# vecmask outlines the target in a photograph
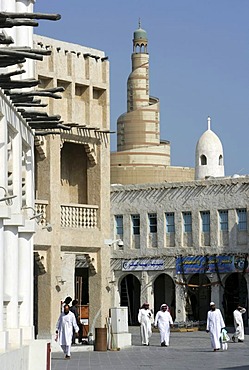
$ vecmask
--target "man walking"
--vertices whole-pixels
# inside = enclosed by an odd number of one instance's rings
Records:
[[[79,328],[76,322],[75,316],[70,310],[69,305],[66,304],[62,313],[61,313],[56,326],[56,336],[55,340],[57,341],[59,338],[59,343],[65,355],[65,359],[70,359],[71,353],[71,347],[73,332],[73,327],[77,336],[78,334]]]
[[[165,347],[169,346],[170,328],[171,327],[173,327],[173,321],[170,312],[169,313],[167,304],[162,304],[160,308],[160,311],[157,312],[155,319],[155,324],[154,322],[155,328],[157,325],[160,332],[161,344],[162,347]]]
[[[145,345],[149,346],[149,338],[150,338],[152,334],[152,330],[151,326],[153,322],[153,316],[151,310],[149,309],[149,305],[148,303],[144,303],[139,311],[138,316],[138,322],[140,323],[140,327],[141,339],[143,345]]]
[[[214,350],[214,352],[220,349],[221,347],[220,337],[221,335],[221,329],[225,327],[225,324],[220,310],[216,307],[214,302],[211,302],[210,305],[211,310],[209,311],[208,312],[207,320],[206,333],[210,333],[211,345],[211,346]]]
[[[233,342],[235,342],[235,338],[238,338],[238,342],[243,342],[244,340],[244,327],[242,315],[246,312],[246,309],[238,305],[236,309],[234,310],[233,314],[234,320],[235,332],[232,337]]]

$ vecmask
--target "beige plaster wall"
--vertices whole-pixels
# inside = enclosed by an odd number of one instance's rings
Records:
[[[74,299],[74,265],[73,261],[77,254],[89,255],[90,276],[89,281],[89,295],[90,325],[104,326],[110,305],[110,294],[106,287],[109,274],[109,247],[105,246],[104,240],[110,238],[110,141],[109,134],[102,130],[108,130],[110,126],[109,115],[109,63],[106,59],[102,60],[105,56],[104,52],[98,50],[47,38],[36,35],[34,39],[34,47],[49,48],[52,52],[51,56],[36,64],[36,77],[41,79],[43,88],[62,86],[65,88],[61,100],[47,99],[48,107],[44,109],[50,114],[60,114],[64,123],[78,123],[89,128],[74,128],[69,132],[62,132],[61,135],[47,136],[37,143],[36,170],[36,199],[47,201],[46,211],[47,221],[51,223],[53,230],[49,233],[39,227],[34,239],[35,250],[46,254],[47,264],[47,273],[38,277],[39,313],[39,337],[50,337],[54,333],[55,327],[60,311],[60,303],[69,293]],[[77,226],[79,220],[76,212],[78,207],[97,207],[97,224],[95,228],[87,225],[81,227]],[[73,212],[63,217],[75,218],[74,226],[61,226],[61,207],[62,203],[74,208]],[[58,282],[58,276],[66,280],[64,284]],[[99,128],[98,133],[90,128]],[[101,314],[96,315],[99,309]]]

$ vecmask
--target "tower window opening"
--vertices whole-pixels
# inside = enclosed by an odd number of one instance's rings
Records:
[[[223,164],[223,157],[221,154],[219,157],[219,165],[222,166]]]
[[[205,155],[201,155],[200,158],[200,164],[203,165],[207,165],[207,157]]]

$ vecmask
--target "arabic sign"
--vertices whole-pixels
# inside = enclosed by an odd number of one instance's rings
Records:
[[[226,256],[195,256],[177,257],[176,262],[176,273],[183,273],[187,274],[200,273],[214,273],[218,271],[219,273],[236,272],[242,272],[246,261],[245,271],[249,273],[248,264],[248,260],[243,257],[237,256],[232,256],[228,255]]]
[[[162,259],[136,259],[132,260],[122,260],[122,271],[140,271],[159,270],[164,270],[164,260]]]

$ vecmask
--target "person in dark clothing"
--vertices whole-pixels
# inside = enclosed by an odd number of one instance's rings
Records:
[[[78,299],[77,301],[76,299],[72,301],[72,307],[71,305],[70,310],[75,316],[76,321],[79,328],[78,339],[80,344],[82,341],[82,323],[81,325],[78,309]],[[73,333],[72,344],[75,344],[75,332]]]

